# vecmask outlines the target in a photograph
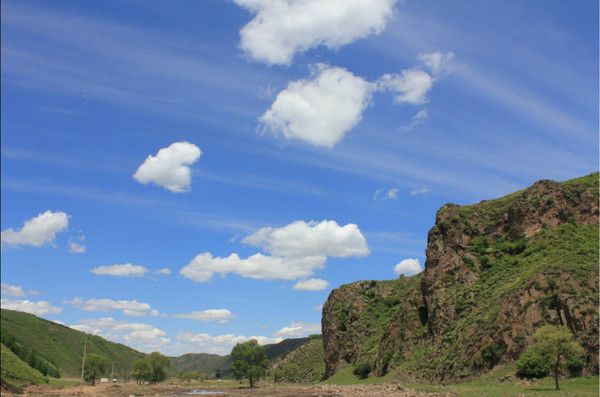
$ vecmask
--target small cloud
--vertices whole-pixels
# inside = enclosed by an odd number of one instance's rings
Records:
[[[68,248],[70,253],[77,254],[81,254],[86,252],[86,247],[80,244],[73,241],[69,241],[68,244]]]
[[[429,192],[430,190],[426,188],[419,188],[410,191],[410,195],[414,196],[416,195],[425,194]]]
[[[399,275],[403,275],[410,276],[418,273],[424,270],[420,266],[419,260],[414,258],[409,258],[401,261],[394,267],[394,273]]]
[[[96,267],[91,270],[91,272],[97,275],[105,276],[126,277],[143,277],[149,271],[144,266],[134,265],[130,263],[120,264],[101,266]]]
[[[432,76],[417,67],[411,69],[403,70],[398,74],[385,74],[377,82],[378,89],[384,91],[391,91],[397,94],[394,99],[396,103],[401,104],[405,103],[415,105],[423,104],[428,102],[427,94],[432,87],[434,81]]]
[[[420,54],[418,58],[426,66],[431,70],[432,75],[436,78],[442,75],[450,72],[452,68],[452,61],[454,57],[453,52],[442,53],[438,51],[430,53]]]
[[[0,285],[0,291],[2,295],[6,295],[16,297],[23,297],[27,295],[27,294],[23,289],[22,287],[14,285],[2,283]]]
[[[317,323],[301,322],[293,322],[287,326],[282,328],[275,333],[276,336],[286,338],[296,338],[308,336],[312,334],[316,334],[321,333],[321,324]]]
[[[154,273],[158,275],[169,275],[171,274],[171,270],[167,268],[162,268],[160,269],[155,271]]]
[[[329,282],[325,280],[321,279],[313,278],[314,279],[303,280],[296,283],[293,287],[293,289],[303,291],[319,291],[324,290],[329,287]]]
[[[83,300],[79,298],[75,298],[64,302],[66,304],[72,305],[84,311],[99,312],[106,312],[116,310],[121,310],[123,315],[127,316],[138,317],[147,315],[151,308],[148,303],[139,302],[135,300],[123,300],[101,299],[95,299]]]
[[[391,200],[395,200],[399,197],[398,196],[399,189],[395,188],[384,189],[382,188],[376,190],[373,196],[373,200],[378,201]]]
[[[410,120],[409,124],[407,126],[403,128],[405,130],[409,130],[421,124],[426,121],[429,117],[429,113],[427,109],[426,108],[420,110],[415,113]]]
[[[190,190],[191,180],[191,173],[190,166],[196,162],[201,156],[202,152],[198,146],[188,142],[176,142],[167,147],[160,149],[155,156],[149,155],[144,162],[139,167],[133,176],[137,181],[143,184],[153,183],[175,193],[185,192]]]
[[[46,211],[26,221],[21,229],[16,231],[11,228],[1,231],[0,240],[2,247],[14,247],[22,245],[27,246],[39,247],[53,242],[57,234],[68,229],[69,217],[66,213],[61,212]]]
[[[206,322],[211,322],[226,323],[234,317],[233,313],[226,309],[210,309],[202,311],[195,311],[190,313],[186,313],[167,315],[162,315],[165,317],[187,319]]]

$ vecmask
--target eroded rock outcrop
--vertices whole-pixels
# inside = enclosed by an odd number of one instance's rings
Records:
[[[598,173],[591,175],[562,183],[541,180],[529,188],[496,200],[485,201],[471,206],[445,205],[437,213],[434,227],[429,231],[425,269],[422,275],[390,281],[352,283],[333,291],[324,307],[322,323],[327,377],[347,364],[368,363],[374,375],[381,375],[394,368],[407,376],[439,380],[461,377],[488,370],[499,363],[516,359],[538,327],[548,323],[562,324],[569,327],[586,349],[586,371],[598,372]]]

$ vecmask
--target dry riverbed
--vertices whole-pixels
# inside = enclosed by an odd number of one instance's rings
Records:
[[[133,384],[113,384],[80,387],[76,386],[58,388],[34,386],[27,388],[22,395],[14,395],[2,392],[2,396],[23,396],[40,397],[44,396],[61,397],[81,396],[90,397],[147,397],[151,396],[158,397],[173,397],[196,396],[233,397],[331,397],[335,396],[366,397],[449,397],[455,395],[448,393],[432,393],[418,392],[398,384],[358,385],[339,386],[335,385],[315,385],[311,386],[281,385],[262,385],[254,389],[226,384],[221,385],[209,384],[200,384],[189,386],[176,383],[168,383],[164,384],[140,386]]]

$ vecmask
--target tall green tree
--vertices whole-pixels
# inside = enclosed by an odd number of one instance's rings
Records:
[[[149,378],[150,368],[149,370],[148,362],[145,358],[141,358],[134,361],[132,365],[133,367],[131,374],[132,377],[136,380],[137,384],[141,384],[145,380]]]
[[[149,377],[147,380],[152,383],[156,383],[164,381],[166,378],[166,369],[170,364],[170,360],[165,356],[158,352],[154,352],[146,357],[147,363],[149,370]]]
[[[256,340],[251,340],[246,342],[236,344],[231,353],[233,364],[232,370],[237,379],[241,379],[245,378],[249,380],[249,384],[251,388],[254,387],[254,382],[259,380],[263,376],[265,375],[269,362],[262,346],[260,346]]]
[[[108,368],[108,360],[103,356],[96,354],[88,354],[85,361],[84,373],[84,377],[85,381],[89,383],[93,386],[95,385],[95,381],[103,375],[105,374]]]
[[[517,374],[524,377],[537,371],[541,374],[545,371],[550,371],[554,377],[555,383],[555,389],[559,391],[559,376],[561,371],[569,361],[575,360],[581,357],[583,353],[583,349],[579,343],[575,340],[571,331],[563,326],[548,325],[541,327],[533,336],[534,343],[525,350],[521,356],[518,363],[518,370]]]

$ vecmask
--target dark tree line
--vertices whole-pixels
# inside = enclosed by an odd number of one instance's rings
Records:
[[[49,376],[60,379],[61,375],[58,369],[54,364],[47,360],[36,351],[20,342],[13,336],[4,330],[0,336],[1,342],[23,361],[27,363],[31,367],[37,370],[45,376]]]

